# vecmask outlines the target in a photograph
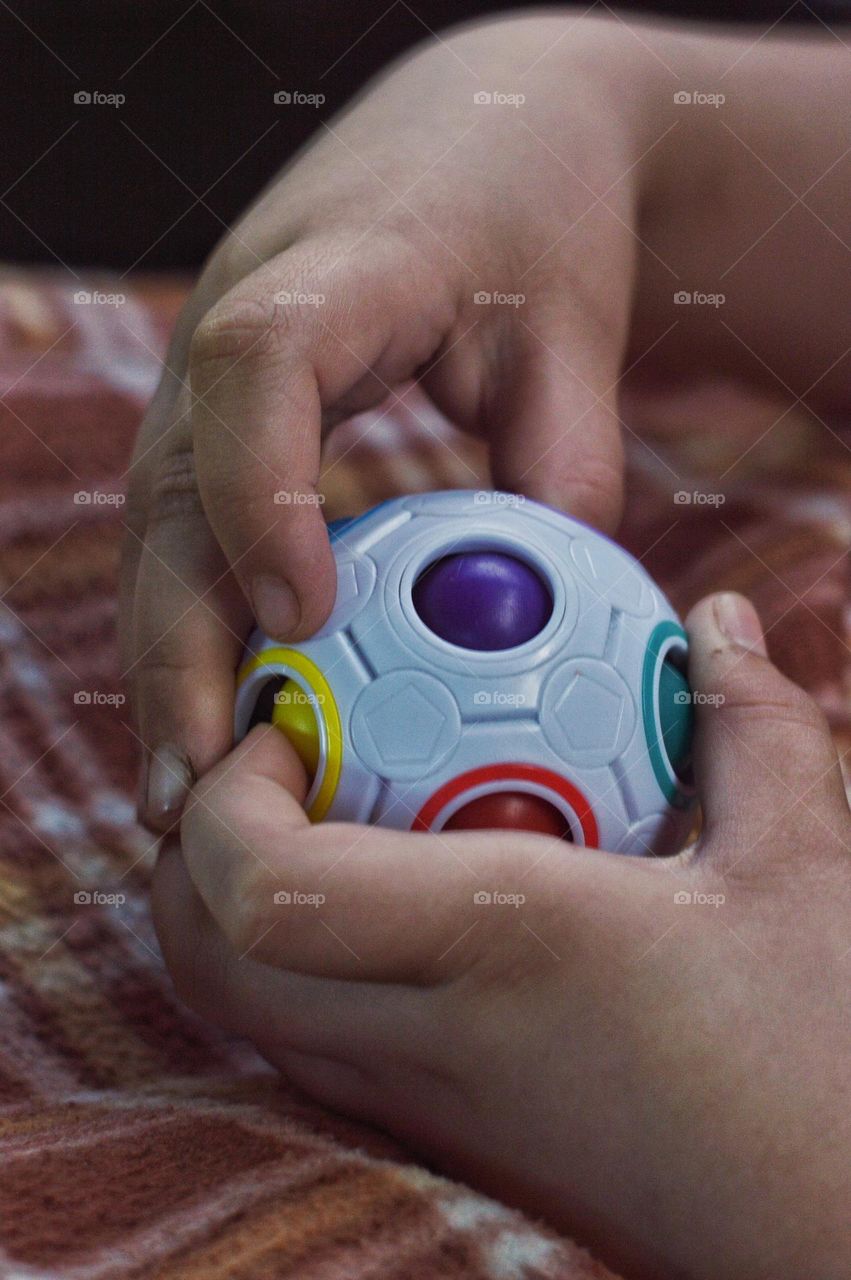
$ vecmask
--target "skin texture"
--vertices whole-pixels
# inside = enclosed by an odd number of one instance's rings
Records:
[[[258,728],[230,756],[234,669],[254,610],[268,634],[298,640],[323,622],[334,596],[333,566],[318,506],[272,504],[279,488],[310,494],[318,483],[320,432],[414,374],[452,420],[488,438],[496,484],[556,504],[611,532],[622,506],[621,431],[686,430],[709,404],[723,430],[765,412],[767,427],[799,397],[820,416],[848,409],[849,308],[848,53],[836,40],[729,35],[551,11],[451,32],[386,74],[263,194],[214,254],[183,314],[136,452],[123,580],[122,641],[146,762],[141,812],[156,829],[172,828],[195,779],[177,845],[168,841],[154,881],[157,930],[180,993],[203,1014],[254,1040],[271,1060],[327,1103],[387,1127],[442,1166],[580,1236],[631,1277],[739,1280],[849,1274],[849,817],[834,750],[819,710],[768,663],[753,610],[736,596],[703,601],[691,619],[693,686],[724,699],[700,705],[696,772],[706,823],[696,852],[664,864],[563,847],[545,836],[462,832],[414,836],[305,821],[303,769],[279,733]],[[724,292],[723,324],[712,308],[673,305],[677,289]],[[682,89],[726,93],[725,114],[672,102]],[[472,103],[481,89],[525,93],[523,112]],[[480,888],[526,895],[522,908],[475,906]],[[476,305],[478,290],[523,293],[522,308]],[[325,306],[277,304],[283,290],[323,293]],[[325,894],[322,906],[274,902],[282,890]]]

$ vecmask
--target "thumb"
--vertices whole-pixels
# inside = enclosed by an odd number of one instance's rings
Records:
[[[689,677],[695,697],[697,717],[694,757],[696,778],[704,812],[705,842],[752,858],[783,847],[830,843],[832,837],[843,839],[842,829],[847,820],[847,806],[839,764],[826,719],[814,700],[770,662],[759,617],[748,600],[732,592],[705,598],[692,611],[687,621],[690,638]]]

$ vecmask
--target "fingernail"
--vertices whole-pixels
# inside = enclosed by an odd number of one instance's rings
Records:
[[[718,595],[715,599],[714,607],[715,620],[722,634],[734,645],[767,657],[767,650],[762,626],[758,615],[752,604],[744,596],[729,592]]]
[[[158,747],[151,755],[147,767],[145,794],[145,819],[151,826],[162,827],[177,819],[194,780],[192,769],[186,757],[169,744]]]
[[[262,630],[269,636],[279,639],[288,639],[296,629],[300,620],[301,612],[298,600],[292,589],[285,580],[265,573],[259,575],[253,580],[251,594],[255,616]]]

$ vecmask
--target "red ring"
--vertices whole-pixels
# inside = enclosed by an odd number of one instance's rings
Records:
[[[589,802],[577,787],[553,771],[529,764],[516,763],[491,765],[468,771],[450,780],[440,788],[424,803],[411,826],[411,831],[431,831],[433,822],[446,805],[465,791],[489,782],[506,781],[526,781],[548,788],[567,801],[580,823],[585,845],[594,848],[598,847],[599,839],[598,826]]]

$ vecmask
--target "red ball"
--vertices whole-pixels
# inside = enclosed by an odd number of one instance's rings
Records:
[[[522,792],[504,791],[481,796],[462,806],[444,824],[443,830],[509,829],[535,832],[572,841],[572,834],[566,818],[552,803],[536,795]]]

